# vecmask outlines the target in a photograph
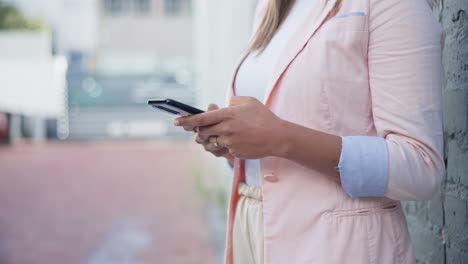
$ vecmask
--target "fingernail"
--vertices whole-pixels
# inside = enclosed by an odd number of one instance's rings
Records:
[[[175,127],[176,126],[179,126],[180,125],[180,121],[176,119],[173,123]]]

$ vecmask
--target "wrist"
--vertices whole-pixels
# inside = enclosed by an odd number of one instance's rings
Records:
[[[273,135],[273,141],[271,145],[273,146],[272,152],[272,156],[287,158],[290,152],[293,147],[293,142],[290,137],[289,134],[292,128],[293,124],[285,120],[280,119],[277,125],[273,131],[274,131]]]

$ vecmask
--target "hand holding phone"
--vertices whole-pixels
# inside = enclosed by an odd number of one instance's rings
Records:
[[[157,109],[165,112],[170,113],[175,115],[184,116],[195,114],[203,113],[204,111],[199,109],[182,103],[172,99],[161,99],[157,100],[151,99],[152,100],[148,100],[148,104]]]

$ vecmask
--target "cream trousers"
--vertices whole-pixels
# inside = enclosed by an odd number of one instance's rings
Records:
[[[250,186],[244,183],[241,183],[238,188],[240,196],[236,209],[233,231],[233,256],[234,264],[263,264],[263,212],[262,193],[261,188],[254,186]]]

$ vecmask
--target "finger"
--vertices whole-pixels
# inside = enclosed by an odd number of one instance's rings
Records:
[[[207,111],[212,111],[220,108],[215,104],[209,104],[207,108]]]
[[[229,150],[226,148],[221,148],[221,149],[214,151],[210,152],[215,156],[218,157],[222,157],[229,153]]]
[[[176,126],[205,126],[215,124],[220,122],[225,118],[227,110],[225,108],[223,109],[218,109],[198,114],[182,117],[177,118],[174,122],[175,127]]]
[[[209,143],[208,141],[208,137],[206,136],[201,136],[199,133],[195,133],[195,136],[194,136],[196,143],[201,144],[205,144]]]
[[[224,147],[218,144],[219,145],[214,144],[216,143],[216,137],[210,137],[208,141],[210,142],[205,144],[204,143],[205,150],[212,152],[215,151],[219,150],[223,148],[225,148]]]
[[[205,142],[205,143],[208,142],[208,139],[210,135],[203,135],[199,133],[197,133],[198,135],[199,140]]]
[[[186,131],[192,131],[196,132],[194,129],[196,128],[192,126],[185,126],[182,128]]]
[[[233,106],[242,105],[248,103],[248,102],[256,100],[256,99],[252,97],[242,96],[235,96],[231,97],[229,102],[229,106]]]
[[[206,151],[212,152],[219,151],[219,150],[225,148],[222,146],[215,146],[214,144],[210,143],[206,144],[205,143],[204,147]]]
[[[212,144],[216,146],[217,145],[219,145],[217,141],[218,137],[219,136],[210,136],[208,139],[208,141]]]
[[[228,147],[232,146],[232,137],[228,136],[219,136],[218,135],[217,140],[218,145],[222,146],[226,148],[230,148]]]
[[[201,127],[199,129],[199,133],[202,135],[208,136],[213,135],[228,135],[229,133],[227,125],[227,121],[226,121],[214,125]]]
[[[210,143],[207,144],[202,146],[204,147],[206,151],[213,153],[213,152],[217,152],[223,149],[225,149],[225,147],[217,147]]]

